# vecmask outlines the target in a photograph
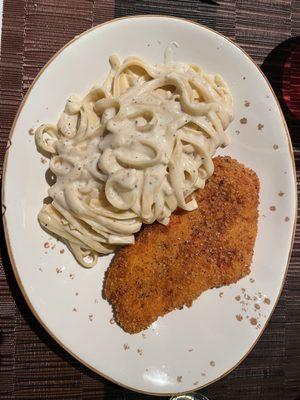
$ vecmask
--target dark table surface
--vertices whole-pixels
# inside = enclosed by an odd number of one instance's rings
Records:
[[[1,93],[0,102],[0,163],[2,168],[8,134],[20,102],[40,69],[57,50],[76,35],[93,26],[116,17],[139,14],[163,14],[188,18],[208,26],[231,38],[250,54],[267,75],[282,104],[292,138],[295,154],[298,180],[300,175],[300,121],[289,111],[281,95],[282,83],[282,66],[296,44],[299,49],[300,27],[300,0],[264,0],[260,1],[242,0],[202,0],[127,0],[4,0],[0,86]],[[0,399],[145,399],[149,397],[125,390],[96,375],[80,364],[56,344],[35,319],[23,299],[12,273],[5,247],[3,234],[1,234],[2,262],[0,268],[0,350],[1,354],[0,369]],[[299,222],[287,277],[280,300],[266,330],[249,356],[227,377],[200,391],[212,400],[234,399],[257,400],[279,399],[290,400],[300,399],[300,231]],[[298,88],[291,74],[284,80],[292,98]]]

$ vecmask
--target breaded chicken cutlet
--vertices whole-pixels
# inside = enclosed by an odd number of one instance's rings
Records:
[[[158,223],[145,227],[136,238],[136,243],[125,247],[119,251],[109,268],[105,282],[104,293],[107,300],[112,304],[116,321],[127,333],[137,333],[147,328],[160,316],[184,306],[191,306],[193,302],[204,290],[234,283],[249,273],[257,231],[259,195],[259,181],[256,173],[229,157],[218,157],[214,159],[215,171],[213,175],[207,182],[205,188],[194,193],[199,208],[191,212],[177,211],[172,215],[168,227]]]

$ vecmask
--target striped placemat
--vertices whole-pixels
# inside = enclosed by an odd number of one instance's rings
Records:
[[[163,14],[188,18],[208,26],[233,39],[248,52],[267,74],[278,96],[282,99],[282,65],[299,40],[300,30],[300,0],[262,0],[258,1],[244,0],[202,0],[8,0],[4,0],[0,73],[0,153],[1,171],[10,127],[22,98],[39,70],[59,48],[76,35],[95,25],[116,17],[139,14]],[[1,230],[1,247],[2,259],[0,271],[0,399],[112,399],[144,399],[149,398],[120,388],[99,377],[81,365],[57,345],[37,322],[26,305],[12,274]],[[252,352],[238,368],[226,377],[201,391],[212,400],[235,400],[279,399],[294,400],[300,397],[300,229],[298,229],[289,270],[281,298],[266,330]],[[298,178],[300,174],[300,121],[284,107],[294,146]],[[294,71],[285,78],[285,89],[294,99],[297,88]],[[294,107],[300,109],[300,105],[294,103]]]

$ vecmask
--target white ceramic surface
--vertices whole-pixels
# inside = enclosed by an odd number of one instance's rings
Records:
[[[280,293],[286,272],[293,235],[296,201],[294,167],[287,129],[277,102],[267,82],[260,71],[243,51],[217,33],[196,24],[173,18],[151,16],[116,20],[93,29],[72,40],[44,69],[25,98],[12,130],[11,145],[7,155],[4,185],[4,202],[6,209],[4,220],[11,259],[18,281],[31,308],[40,321],[57,341],[82,362],[111,380],[135,390],[159,394],[188,391],[209,384],[235,367],[254,345],[265,326]],[[56,122],[68,96],[73,93],[85,94],[93,84],[102,82],[108,71],[108,56],[116,52],[122,57],[138,55],[154,63],[162,60],[164,49],[171,40],[177,41],[180,47],[176,51],[176,59],[198,63],[206,72],[221,73],[231,88],[235,103],[235,119],[229,129],[233,143],[219,153],[232,156],[255,170],[261,182],[259,228],[251,275],[231,286],[207,291],[189,308],[173,312],[160,319],[142,334],[130,335],[111,322],[112,308],[101,296],[103,277],[111,257],[101,258],[97,266],[89,271],[80,267],[66,248],[44,232],[37,223],[37,215],[48,187],[45,177],[48,163],[42,163],[29,130],[44,122]]]

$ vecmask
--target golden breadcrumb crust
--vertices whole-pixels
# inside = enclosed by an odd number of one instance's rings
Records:
[[[191,306],[193,302],[204,290],[234,283],[249,273],[257,231],[259,195],[259,181],[256,173],[229,157],[218,157],[214,159],[215,171],[203,190],[199,190],[193,195],[197,198],[198,209],[192,212],[176,211],[172,216],[168,227],[157,223],[145,227],[138,236],[134,245],[126,246],[117,253],[107,273],[104,289],[104,295],[113,306],[116,321],[126,332],[136,333],[145,329],[159,317],[173,310],[185,306]]]

